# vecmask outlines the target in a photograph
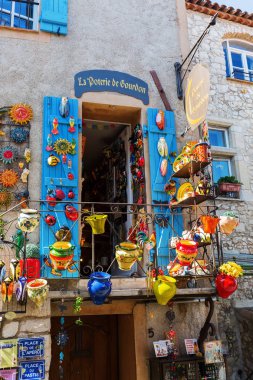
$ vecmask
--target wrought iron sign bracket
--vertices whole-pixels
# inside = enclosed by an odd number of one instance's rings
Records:
[[[190,65],[197,51],[206,35],[208,34],[210,27],[216,25],[216,20],[218,15],[218,11],[211,19],[211,20],[206,28],[193,47],[190,51],[186,58],[185,58],[181,64],[178,61],[174,64],[176,76],[177,93],[178,99],[182,100],[183,98],[183,89],[182,85],[189,68]],[[182,77],[182,69],[184,65],[189,59],[191,59],[190,60],[187,67]]]

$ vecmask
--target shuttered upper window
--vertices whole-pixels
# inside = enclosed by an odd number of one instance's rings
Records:
[[[253,82],[253,45],[246,43],[242,41],[236,41],[230,40],[223,43],[223,47],[225,56],[226,66],[226,71],[227,77],[242,80],[249,81]]]
[[[38,1],[28,0],[24,1],[0,0],[0,26],[6,26],[24,29],[33,30],[38,30],[38,17],[39,5]]]

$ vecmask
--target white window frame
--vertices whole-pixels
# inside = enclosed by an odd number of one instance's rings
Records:
[[[209,130],[220,131],[224,132],[225,140],[225,144],[227,145],[223,146],[220,146],[212,145],[213,147],[222,148],[230,148],[229,140],[228,135],[228,128],[223,128],[219,126],[218,127],[214,126],[209,126],[208,128]]]
[[[249,56],[253,58],[253,51],[240,49],[238,48],[232,47],[230,46],[230,42],[236,42],[243,44],[247,47],[247,45],[252,47],[253,50],[253,44],[239,40],[234,39],[232,40],[228,40],[224,41],[226,45],[228,62],[229,65],[230,75],[232,78],[236,79],[233,72],[235,67],[236,68],[240,69],[238,70],[243,70],[244,80],[252,82],[253,80],[253,70],[249,70],[247,60],[247,56]],[[231,53],[236,53],[241,55],[242,57],[242,63],[243,67],[242,68],[234,66],[233,66]],[[250,74],[252,75],[252,79],[250,78]],[[245,75],[247,79],[245,79]]]
[[[11,23],[10,27],[15,28],[14,25],[14,17],[17,17],[24,20],[28,20],[33,23],[33,28],[31,29],[25,28],[21,28],[19,29],[30,30],[38,30],[39,22],[39,5],[35,4],[33,4],[33,18],[31,18],[21,14],[15,12],[15,7],[16,1],[12,1],[11,8],[11,10],[9,10],[5,8],[0,8],[0,12],[2,13],[9,14],[11,17]],[[34,1],[37,3],[39,3],[39,0]]]

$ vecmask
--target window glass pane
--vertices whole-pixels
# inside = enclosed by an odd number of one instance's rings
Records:
[[[33,23],[32,21],[28,21],[28,20],[17,17],[14,17],[14,27],[22,28],[27,29],[32,29],[33,27]]]
[[[209,129],[209,137],[210,143],[212,146],[227,147],[227,145],[225,137],[225,131],[223,130],[219,130]]]
[[[15,5],[15,13],[17,13],[19,15],[28,16],[26,17],[32,18],[33,16],[33,5],[29,4],[29,5],[24,3],[20,3],[16,2]]]
[[[237,53],[232,52],[231,54],[232,62],[233,66],[236,66],[238,68],[243,68],[242,57],[242,55]]]
[[[213,163],[213,179],[214,183],[217,183],[220,177],[229,176],[231,175],[230,171],[229,162],[228,160],[215,160],[214,158]]]
[[[249,70],[253,70],[253,57],[249,56],[247,56],[247,60],[248,68]]]
[[[234,48],[246,51],[253,51],[253,46],[242,42],[230,41],[229,42],[229,46],[233,48],[234,46]]]
[[[12,2],[7,0],[0,0],[0,10],[3,9],[8,10],[10,11],[12,6]]]
[[[3,26],[11,26],[11,19],[10,14],[2,13],[0,13],[0,25]]]

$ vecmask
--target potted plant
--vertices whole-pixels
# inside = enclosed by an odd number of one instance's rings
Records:
[[[242,184],[233,176],[224,176],[226,177],[221,177],[218,181],[219,190],[221,193],[226,192],[239,192]]]

